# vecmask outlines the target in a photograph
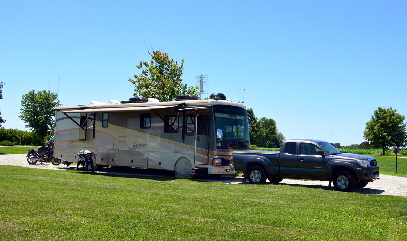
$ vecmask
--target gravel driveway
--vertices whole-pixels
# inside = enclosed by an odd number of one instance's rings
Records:
[[[354,193],[355,192],[365,194],[377,194],[384,195],[403,196],[407,196],[407,178],[388,175],[381,174],[379,179],[369,184],[364,188],[355,189]],[[76,167],[71,166],[67,167],[61,164],[56,166],[50,163],[46,163],[33,165],[29,165],[26,159],[26,154],[14,154],[12,155],[0,155],[0,165],[7,165],[20,166],[32,168],[46,169],[63,170],[72,170]],[[284,179],[281,183],[281,185],[299,186],[310,188],[315,188],[329,190],[333,190],[333,184],[332,187],[328,187],[329,182],[325,181],[309,181],[290,179]],[[248,182],[244,182],[243,178],[237,178],[223,177],[219,179],[200,179],[203,181],[221,182],[231,184],[245,184]]]

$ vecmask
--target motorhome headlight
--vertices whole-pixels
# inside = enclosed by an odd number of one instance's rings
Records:
[[[370,165],[370,161],[368,160],[358,160],[359,165],[362,167],[369,167]]]
[[[218,166],[222,165],[222,159],[220,158],[216,158],[212,160],[212,165],[220,165]]]

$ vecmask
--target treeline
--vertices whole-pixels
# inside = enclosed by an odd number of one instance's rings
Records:
[[[41,141],[41,137],[36,134],[33,132],[24,131],[16,129],[10,129],[0,128],[0,145],[5,145],[9,146],[16,145],[33,145],[35,146],[40,145]]]

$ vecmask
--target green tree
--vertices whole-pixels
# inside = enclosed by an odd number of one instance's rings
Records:
[[[283,133],[278,132],[278,131],[275,120],[263,117],[262,116],[257,123],[257,127],[258,129],[256,137],[256,142],[258,146],[265,147],[274,148],[281,147],[281,145],[285,138],[282,134]]]
[[[256,143],[258,130],[257,124],[258,120],[256,116],[255,117],[254,112],[252,108],[250,108],[246,110],[247,112],[248,120],[249,124],[249,128],[250,140],[252,145],[257,145],[257,141]]]
[[[4,83],[2,82],[0,82],[0,99],[3,99],[2,92],[3,87]],[[1,123],[5,123],[5,121],[0,115],[0,126],[1,128]],[[0,114],[1,116],[1,111]]]
[[[44,90],[37,92],[33,90],[23,96],[21,102],[22,106],[19,118],[20,117],[26,124],[26,127],[28,127],[42,139],[47,135],[47,131],[52,129],[54,121],[54,110],[56,106],[60,105],[57,94]]]
[[[366,123],[366,127],[364,133],[364,137],[373,147],[382,149],[382,154],[384,155],[386,150],[387,150],[392,146],[401,147],[405,146],[406,142],[406,123],[404,123],[405,116],[398,113],[395,109],[389,108],[383,108],[379,107],[373,114],[371,119]]]
[[[151,58],[151,62],[144,61],[140,61],[140,65],[135,66],[139,69],[143,69],[140,75],[134,75],[134,79],[129,78],[129,82],[135,85],[134,92],[134,96],[137,96],[147,98],[155,98],[161,101],[170,101],[175,99],[179,95],[199,95],[198,88],[194,86],[190,87],[182,83],[182,76],[184,60],[180,63],[169,58],[167,53],[165,53],[158,51],[153,51],[152,55],[149,51]]]

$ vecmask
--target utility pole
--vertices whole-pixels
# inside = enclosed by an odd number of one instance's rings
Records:
[[[199,80],[196,81],[200,83],[199,87],[201,88],[199,90],[200,94],[200,99],[202,99],[202,94],[204,94],[205,93],[204,88],[204,84],[208,77],[208,75],[202,75],[202,74],[195,77]]]

